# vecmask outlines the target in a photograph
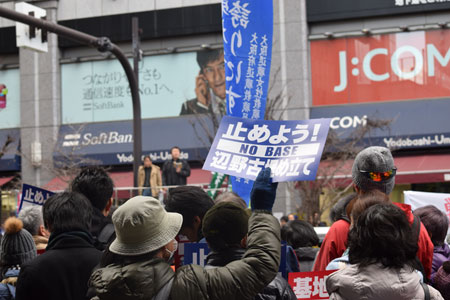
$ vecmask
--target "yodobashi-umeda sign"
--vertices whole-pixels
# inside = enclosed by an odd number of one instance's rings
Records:
[[[450,30],[434,30],[413,32],[331,40],[311,41],[311,56],[313,99],[313,105],[327,105],[382,101],[435,98],[446,97],[450,95],[448,88],[450,81],[450,70],[448,66],[450,59]]]
[[[227,116],[223,118],[203,168],[207,170],[219,172],[247,179],[254,180],[260,171],[269,166],[272,170],[272,176],[274,181],[314,180],[329,129],[330,119],[318,119],[299,121],[273,121],[245,119]]]

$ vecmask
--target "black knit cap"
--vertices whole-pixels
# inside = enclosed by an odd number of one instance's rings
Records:
[[[248,224],[249,216],[246,210],[231,202],[222,202],[213,206],[205,215],[202,222],[202,229],[204,236],[209,243],[217,246],[227,247],[225,246],[239,244],[248,232]]]
[[[23,229],[23,224],[21,220],[14,217],[9,217],[5,222],[4,229],[5,227],[5,234],[2,239],[0,244],[1,252],[0,258],[2,266],[7,266],[20,265],[30,260],[31,260],[37,256],[35,244],[31,234],[27,230]]]

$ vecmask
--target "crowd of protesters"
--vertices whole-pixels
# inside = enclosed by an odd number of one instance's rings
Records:
[[[271,215],[276,196],[277,184],[272,182],[270,167],[259,173],[250,195],[250,207],[234,192],[223,193],[213,201],[202,188],[189,186],[180,186],[170,190],[163,204],[155,198],[160,191],[151,188],[161,183],[160,169],[153,167],[148,156],[140,172],[140,195],[129,199],[112,213],[113,183],[107,172],[98,167],[86,167],[74,178],[67,191],[53,195],[40,207],[23,208],[17,217],[8,218],[4,225],[5,234],[1,240],[0,267],[1,272],[0,299],[173,299],[298,299],[284,277],[278,274],[281,256],[280,243],[286,243],[287,270],[295,272],[335,270],[326,280],[326,287],[331,299],[405,300],[420,299],[450,299],[450,249],[445,240],[449,224],[447,216],[433,206],[427,206],[412,212],[409,205],[390,202],[389,196],[395,185],[396,168],[391,152],[385,147],[369,147],[359,153],[353,162],[352,177],[355,192],[344,197],[331,210],[330,217],[333,222],[322,243],[312,225],[322,225],[315,216],[310,221],[296,220],[293,215],[278,220]],[[176,236],[183,235],[191,242],[206,242],[210,250],[204,267],[191,264],[174,269],[170,266],[178,247]],[[165,167],[165,182],[175,174],[186,173],[182,164],[171,164]]]

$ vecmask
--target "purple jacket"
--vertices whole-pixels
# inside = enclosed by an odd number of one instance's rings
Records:
[[[431,281],[433,282],[434,277],[439,268],[442,266],[443,262],[444,262],[450,259],[450,247],[446,244],[444,244],[440,246],[435,246],[434,249],[432,265]]]

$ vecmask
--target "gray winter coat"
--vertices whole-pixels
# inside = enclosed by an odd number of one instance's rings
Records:
[[[326,285],[327,291],[330,295],[330,300],[353,300],[357,299],[372,300],[425,300],[423,288],[420,283],[420,275],[411,268],[407,267],[401,269],[383,268],[381,264],[376,264],[370,265],[358,271],[358,265],[350,264],[346,268],[329,275],[326,281]],[[437,290],[429,285],[430,295],[430,300],[444,300]]]

